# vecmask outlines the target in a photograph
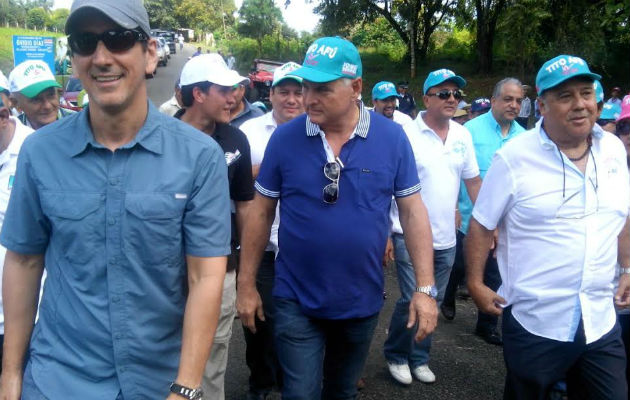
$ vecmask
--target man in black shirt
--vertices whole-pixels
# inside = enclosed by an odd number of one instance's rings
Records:
[[[398,99],[399,107],[398,106],[399,111],[408,115],[412,118],[415,118],[416,114],[416,103],[412,95],[408,91],[408,82],[398,82],[397,91],[401,97]]]
[[[176,113],[175,117],[180,119],[214,138],[223,149],[228,167],[228,176],[230,195],[235,211],[232,215],[232,254],[228,259],[227,273],[224,283],[221,312],[210,356],[205,368],[202,386],[204,393],[214,393],[213,399],[224,400],[224,380],[229,342],[236,310],[235,306],[236,292],[235,286],[236,266],[235,250],[246,213],[246,209],[254,195],[250,149],[248,141],[243,132],[228,124],[230,117],[230,110],[235,102],[235,90],[240,82],[246,79],[229,69],[219,54],[203,54],[188,61],[183,68],[180,79],[182,103],[185,108]]]

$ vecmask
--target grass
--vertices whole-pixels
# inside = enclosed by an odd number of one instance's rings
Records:
[[[13,43],[12,35],[48,36],[56,37],[65,36],[61,33],[59,33],[44,31],[39,31],[16,28],[12,28],[0,27],[0,68],[7,76],[9,71],[13,68],[13,51],[12,47]]]

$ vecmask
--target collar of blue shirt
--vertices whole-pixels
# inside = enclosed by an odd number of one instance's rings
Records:
[[[364,106],[363,102],[359,100],[359,121],[352,136],[356,135],[361,137],[365,139],[367,136],[370,124],[370,114]],[[307,136],[316,136],[323,132],[318,125],[312,122],[307,115],[306,124],[306,132]]]
[[[160,129],[160,121],[163,116],[152,103],[148,100],[148,113],[144,124],[131,142],[126,144],[121,148],[131,148],[137,144],[141,146],[147,150],[157,154],[163,154],[163,142],[162,133]],[[97,148],[104,148],[104,146],[95,140],[89,121],[89,104],[86,108],[78,114],[75,128],[72,133],[75,136],[71,144],[71,153],[73,157],[78,155],[84,151],[88,145]]]

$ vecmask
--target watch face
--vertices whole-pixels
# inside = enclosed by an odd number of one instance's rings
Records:
[[[430,296],[435,299],[436,297],[437,299],[438,292],[437,288],[434,286],[432,286],[430,290]]]

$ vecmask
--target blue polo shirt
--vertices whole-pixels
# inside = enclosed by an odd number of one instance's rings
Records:
[[[37,323],[31,339],[28,363],[38,390],[49,399],[76,398],[112,400],[121,392],[125,399],[167,398],[169,385],[176,377],[180,354],[183,317],[187,295],[187,272],[184,255],[203,257],[225,256],[230,253],[230,212],[226,162],[222,150],[214,140],[186,124],[162,114],[150,103],[147,119],[133,141],[112,152],[95,141],[88,119],[89,109],[43,127],[25,141],[19,156],[16,176],[0,239],[6,248],[21,254],[45,254],[46,279]]]
[[[464,124],[471,134],[481,178],[483,179],[490,166],[495,152],[501,148],[507,142],[525,130],[522,126],[515,121],[512,121],[507,135],[503,137],[500,126],[495,119],[491,111],[490,111],[471,120]],[[465,184],[461,181],[458,205],[462,220],[461,226],[459,229],[462,233],[467,234],[469,223],[473,208],[473,205],[468,195]]]
[[[340,319],[365,317],[377,313],[383,305],[383,269],[381,263],[389,231],[389,210],[392,196],[403,197],[419,192],[420,186],[412,149],[401,126],[380,115],[367,111],[361,104],[359,122],[351,139],[342,148],[339,157],[344,165],[341,171],[338,200],[334,205],[323,202],[323,188],[332,182],[324,176],[323,168],[327,161],[320,130],[305,114],[279,126],[269,140],[255,186],[260,193],[280,200],[279,252],[275,265],[276,271],[273,296],[297,300],[306,315],[317,318]]]

